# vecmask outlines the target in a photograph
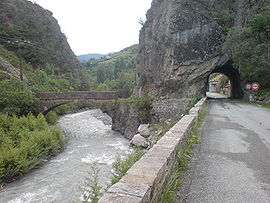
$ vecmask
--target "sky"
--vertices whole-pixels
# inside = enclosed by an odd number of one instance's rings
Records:
[[[122,50],[123,49],[139,42],[139,31],[142,27],[139,23],[140,18],[145,20],[145,15],[148,9],[150,8],[152,0],[29,0],[38,4],[44,8],[53,12],[53,16],[57,19],[62,31],[67,37],[69,44],[76,55],[91,53],[98,53],[105,54]]]

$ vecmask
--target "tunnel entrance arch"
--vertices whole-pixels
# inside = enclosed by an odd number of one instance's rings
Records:
[[[231,87],[230,98],[235,99],[241,99],[243,96],[243,91],[241,85],[241,78],[239,70],[233,67],[232,62],[229,62],[225,64],[224,65],[215,67],[212,71],[208,76],[207,81],[207,85],[209,81],[209,76],[214,73],[218,73],[223,74],[229,78]]]

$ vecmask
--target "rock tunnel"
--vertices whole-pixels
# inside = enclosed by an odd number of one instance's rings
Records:
[[[211,73],[209,75],[210,77],[210,75],[214,73],[218,73],[223,74],[229,78],[231,85],[231,91],[230,98],[235,99],[241,99],[243,96],[243,91],[241,87],[241,79],[239,71],[235,68],[233,66],[231,61],[221,66],[219,66],[215,67]],[[209,81],[209,77],[208,78]]]

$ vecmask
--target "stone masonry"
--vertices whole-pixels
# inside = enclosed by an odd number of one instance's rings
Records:
[[[79,92],[69,92],[47,93],[40,93],[35,96],[39,99],[36,105],[36,109],[37,113],[45,113],[45,114],[51,110],[52,109],[63,104],[69,103],[74,102],[72,103],[77,103],[84,104],[93,108],[95,108],[102,109],[105,105],[107,108],[111,108],[115,105],[115,101],[116,101],[118,97],[116,92],[92,92],[83,91]]]
[[[104,196],[100,199],[98,203],[158,203],[159,201],[160,195],[164,186],[167,182],[171,174],[176,162],[177,153],[182,150],[186,142],[189,133],[196,122],[198,117],[198,114],[207,98],[203,98],[190,110],[190,114],[185,116],[168,131],[145,155],[128,170],[126,174],[119,182],[112,186]]]

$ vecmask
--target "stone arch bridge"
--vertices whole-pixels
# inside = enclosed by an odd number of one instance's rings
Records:
[[[93,108],[95,108],[107,111],[112,111],[114,108],[116,101],[118,98],[117,93],[112,91],[102,92],[77,91],[79,92],[55,92],[39,93],[35,96],[39,99],[36,105],[36,112],[46,114],[53,109],[61,105],[69,103],[78,103]]]

